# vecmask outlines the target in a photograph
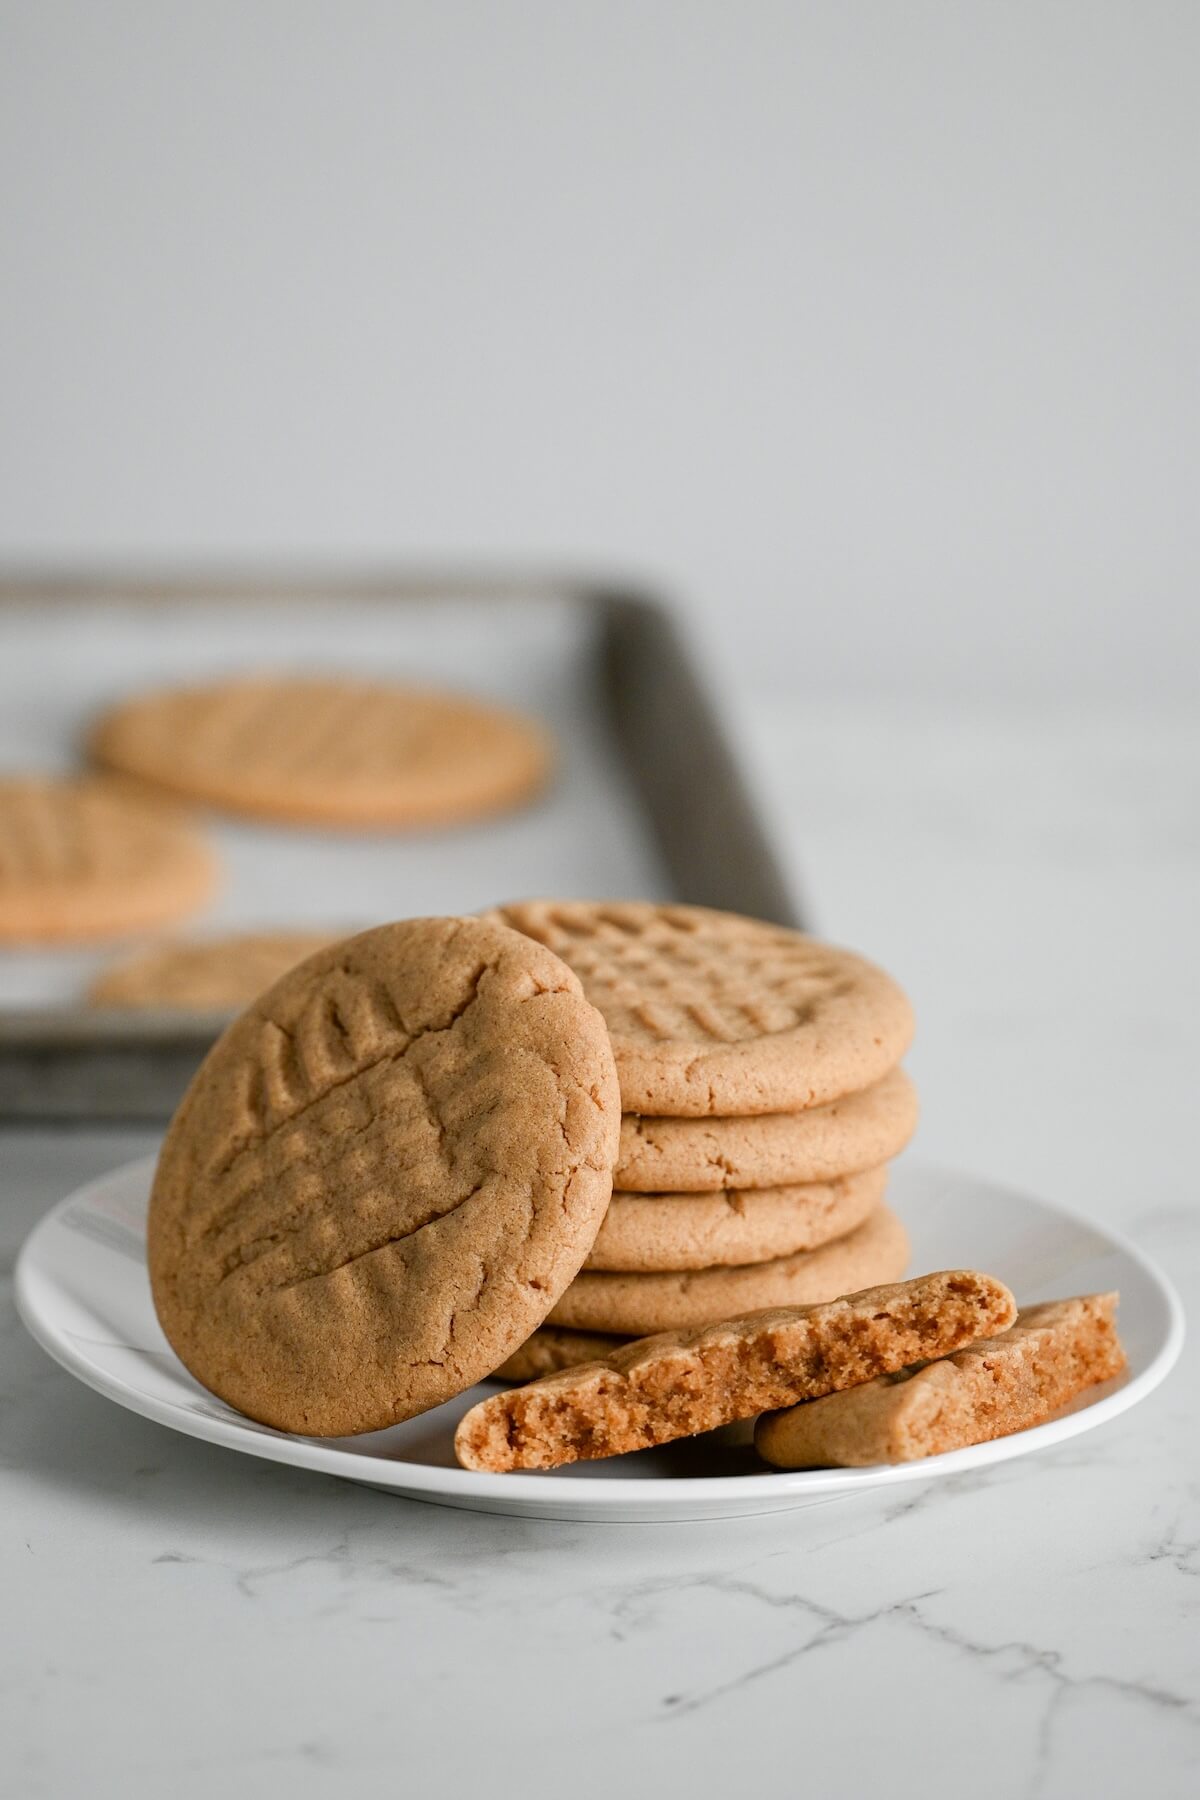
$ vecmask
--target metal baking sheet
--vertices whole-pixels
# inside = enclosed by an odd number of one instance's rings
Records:
[[[593,582],[500,575],[291,578],[266,572],[249,579],[12,576],[0,582],[0,769],[78,767],[81,732],[104,705],[148,686],[260,669],[344,671],[448,685],[521,708],[547,724],[559,751],[556,778],[544,798],[505,817],[459,828],[399,835],[347,836],[205,815],[204,824],[226,870],[223,888],[210,909],[176,928],[185,935],[282,925],[355,930],[388,918],[473,910],[502,899],[541,893],[687,899],[793,923],[797,913],[676,619],[647,595]],[[82,1004],[87,982],[100,967],[130,950],[129,942],[100,950],[0,951],[0,1117],[155,1117],[169,1112],[219,1022],[173,1013],[102,1014]]]

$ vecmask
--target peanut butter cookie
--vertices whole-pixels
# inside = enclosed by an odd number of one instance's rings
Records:
[[[877,1168],[830,1181],[764,1189],[653,1195],[615,1193],[584,1268],[610,1272],[680,1271],[755,1264],[817,1248],[852,1231],[881,1203],[886,1184],[887,1168]]]
[[[546,945],[574,968],[609,1026],[626,1112],[671,1117],[741,1116],[793,1111],[825,1104],[876,1083],[900,1061],[913,1033],[909,1001],[889,976],[864,959],[779,926],[693,906],[622,903],[532,901],[503,907],[494,916]]]
[[[493,1374],[495,1379],[516,1384],[585,1363],[602,1360],[629,1340],[614,1334],[592,1333],[542,1325]]]
[[[885,1206],[877,1207],[862,1224],[846,1236],[808,1252],[742,1267],[718,1267],[682,1273],[606,1273],[587,1271],[578,1275],[549,1314],[549,1323],[571,1328],[636,1336],[676,1328],[691,1328],[765,1307],[820,1302],[857,1290],[863,1285],[897,1280],[904,1273],[909,1253],[908,1238],[898,1218]]]
[[[729,1187],[758,1188],[823,1181],[879,1165],[901,1152],[916,1128],[918,1110],[915,1086],[899,1067],[870,1087],[822,1106],[801,1111],[746,1117],[671,1119],[626,1114],[622,1120],[620,1153],[614,1180],[618,1189],[635,1192],[710,1191]]]
[[[181,918],[205,903],[216,885],[217,863],[201,837],[168,809],[129,793],[117,783],[98,778],[11,777],[0,779],[0,941],[15,943],[83,943],[116,937]]]
[[[958,1271],[927,1275],[901,1285],[880,1287],[823,1304],[768,1311],[695,1330],[669,1332],[621,1347],[603,1359],[492,1397],[473,1407],[459,1423],[455,1452],[464,1467],[496,1471],[546,1468],[643,1449],[746,1418],[769,1407],[850,1387],[924,1357],[941,1355],[1008,1325],[1017,1310],[1008,1289],[987,1275]]]
[[[551,764],[548,737],[532,720],[482,701],[423,688],[353,679],[293,676],[222,680],[205,686],[161,691],[130,699],[99,718],[90,735],[90,754],[108,767],[221,809],[290,822],[356,829],[420,827],[456,823],[510,808],[530,797],[545,781]]]
[[[980,1443],[1040,1424],[1084,1390],[1121,1372],[1126,1360],[1115,1328],[1116,1293],[1053,1302],[1021,1310],[1011,1328],[999,1336],[988,1336],[943,1359],[884,1376],[839,1394],[763,1416],[756,1427],[755,1444],[763,1458],[779,1468],[854,1467],[911,1461]]]
[[[168,1008],[195,1011],[227,1011],[242,1008],[298,963],[336,939],[338,934],[292,931],[233,934],[188,942],[176,941],[156,945],[103,971],[91,984],[87,997],[90,1005],[126,1009]]]
[[[228,1028],[203,1063],[168,1131],[153,1184],[147,1242],[153,1298],[168,1340],[198,1380],[249,1416],[286,1431],[336,1436],[379,1428],[438,1405],[500,1365],[539,1325],[587,1255],[609,1200],[619,1126],[619,1095],[607,1033],[572,973],[548,951],[502,926],[475,919],[424,919],[389,925],[329,947],[287,974]]]

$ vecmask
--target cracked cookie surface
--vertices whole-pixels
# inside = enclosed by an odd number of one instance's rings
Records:
[[[685,1118],[789,1112],[819,1106],[876,1083],[900,1061],[912,1037],[913,1021],[908,999],[889,976],[864,959],[784,927],[700,907],[639,902],[531,901],[507,905],[491,914],[549,947],[578,973],[588,998],[601,1010],[609,1027],[626,1113]]]
[[[387,1426],[449,1399],[503,1362],[541,1322],[587,1257],[609,1200],[621,1117],[616,1074],[604,1024],[569,969],[544,948],[497,924],[475,919],[423,919],[382,927],[328,948],[284,976],[226,1030],[192,1082],[163,1144],[150,1203],[148,1250],[154,1303],[168,1340],[198,1380],[240,1410],[270,1426],[313,1435],[344,1435]]]

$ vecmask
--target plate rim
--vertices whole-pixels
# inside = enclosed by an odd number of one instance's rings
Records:
[[[1024,1431],[913,1462],[852,1469],[765,1471],[749,1475],[648,1478],[561,1476],[554,1471],[491,1473],[385,1457],[371,1458],[326,1441],[275,1431],[256,1422],[195,1413],[148,1393],[90,1361],[67,1336],[46,1319],[36,1288],[46,1278],[36,1264],[39,1252],[67,1209],[111,1187],[149,1176],[158,1158],[153,1154],[131,1160],[71,1190],[39,1219],[23,1240],[13,1269],[17,1314],[34,1341],[69,1374],[114,1403],[165,1428],[248,1455],[353,1480],[419,1500],[462,1505],[505,1501],[520,1513],[581,1517],[585,1509],[595,1509],[595,1522],[621,1522],[621,1510],[634,1508],[665,1517],[678,1508],[744,1501],[729,1517],[795,1504],[914,1481],[954,1475],[1031,1454],[1094,1429],[1139,1404],[1165,1380],[1181,1354],[1186,1334],[1186,1315],[1177,1289],[1155,1261],[1121,1231],[1096,1221],[1079,1210],[947,1165],[915,1159],[905,1166],[944,1180],[969,1181],[1012,1196],[1098,1235],[1139,1267],[1165,1308],[1167,1327],[1163,1343],[1141,1372],[1085,1407]]]

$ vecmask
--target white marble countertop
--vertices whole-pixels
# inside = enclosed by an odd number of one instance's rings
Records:
[[[723,1796],[760,1781],[776,1792],[1119,1799],[1137,1791],[1164,1800],[1200,1792],[1200,1349],[1193,1343],[1167,1385],[1127,1417],[1060,1450],[941,1485],[754,1520],[658,1527],[537,1523],[432,1508],[189,1441],[111,1406],[50,1364],[14,1320],[9,1273],[18,1241],[43,1209],[76,1183],[152,1146],[146,1133],[23,1130],[0,1134],[0,1465],[3,1577],[0,1791],[16,1796],[405,1795]],[[892,966],[915,996],[921,1035],[911,1063],[924,1095],[921,1153],[1063,1199],[1125,1229],[1167,1266],[1195,1318],[1200,1300],[1195,1078],[1200,1064],[1200,730],[1188,721],[1031,711],[957,712],[930,706],[805,706],[761,695],[741,721],[818,925]]]

